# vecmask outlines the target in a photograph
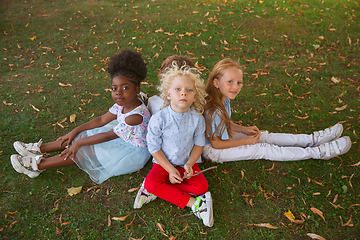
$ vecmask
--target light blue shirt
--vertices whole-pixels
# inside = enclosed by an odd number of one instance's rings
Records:
[[[149,152],[152,154],[162,150],[169,162],[175,166],[179,166],[183,167],[187,162],[194,145],[200,146],[201,147],[205,145],[205,121],[203,116],[198,114],[195,110],[189,110],[184,113],[178,113],[172,110],[170,106],[168,106],[151,117],[148,127],[147,139]],[[153,162],[158,164],[158,162],[153,157]],[[201,162],[201,157],[198,158],[197,163]]]
[[[212,122],[210,124],[211,130],[211,134],[213,134],[218,126],[220,125],[221,119],[219,115],[221,114],[220,111],[216,110],[213,114],[212,118]],[[226,128],[224,124],[221,130],[220,128],[220,133],[223,129],[224,130],[221,136],[219,132],[218,131],[217,136],[221,138],[221,140],[228,140],[230,139]],[[229,117],[231,117],[230,99],[228,98],[227,98],[224,103],[226,112],[228,113]],[[210,141],[207,137],[206,140],[206,144],[210,144]]]

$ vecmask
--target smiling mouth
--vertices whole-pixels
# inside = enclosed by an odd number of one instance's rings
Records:
[[[185,99],[181,99],[180,102],[187,102],[187,100]]]

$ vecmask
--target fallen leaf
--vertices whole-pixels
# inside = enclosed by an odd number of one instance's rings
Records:
[[[341,223],[342,226],[347,226],[351,227],[355,226],[351,223],[352,217],[352,215],[350,215],[350,217],[348,221],[344,224],[342,220],[342,218],[343,217],[339,216]]]
[[[31,38],[28,38],[33,41],[36,40],[36,36],[35,36]]]
[[[347,104],[345,105],[341,106],[343,107],[335,108],[336,111],[341,111],[345,109],[348,105]]]
[[[124,221],[131,213],[127,215],[122,217],[113,217],[110,219],[114,220],[119,221]]]
[[[182,231],[175,231],[174,229],[174,232],[181,233],[185,231],[188,227],[188,224],[186,224],[186,225]]]
[[[165,234],[165,232],[163,228],[163,225],[160,223],[156,223],[157,228],[160,230],[161,234],[162,234],[167,237],[169,237],[169,236]]]
[[[67,189],[68,194],[71,196],[75,195],[81,192],[82,188],[82,186],[78,187],[72,187]]]
[[[70,114],[70,122],[73,123],[76,121],[76,114],[72,114],[71,116]]]
[[[326,222],[322,212],[318,209],[313,207],[311,207],[311,211],[316,214],[317,214]]]
[[[56,228],[56,235],[63,233],[62,232],[62,230],[57,227]]]
[[[279,228],[268,223],[261,223],[259,224],[248,224],[251,225],[261,227],[263,227],[273,229],[277,229]]]
[[[38,111],[39,113],[40,110],[34,106],[35,105],[30,104],[34,110]]]
[[[136,191],[140,189],[140,187],[135,187],[137,188],[132,188],[128,190],[129,193],[132,192]]]
[[[274,168],[274,162],[272,166],[270,169],[265,169],[265,171],[272,171]]]
[[[319,235],[312,233],[307,233],[307,237],[308,236],[313,239],[323,240],[327,240],[326,239]]]
[[[63,87],[69,87],[67,86],[71,87],[72,85],[69,83],[65,85],[65,84],[59,82],[59,85]]]
[[[4,104],[8,106],[10,106],[14,104],[12,103],[8,103],[5,101],[3,101]]]
[[[320,45],[316,44],[313,44],[313,46],[315,49],[316,50],[320,48]]]
[[[331,77],[331,81],[335,83],[340,83],[340,79],[335,77]]]
[[[292,222],[296,221],[295,220],[295,217],[290,210],[289,211],[284,213],[285,216]]]

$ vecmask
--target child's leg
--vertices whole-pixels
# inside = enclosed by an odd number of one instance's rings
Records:
[[[76,164],[75,163],[74,161],[70,159],[64,160],[65,156],[59,156],[58,155],[48,158],[42,159],[38,165],[37,165],[39,170],[43,170],[51,168],[55,168],[67,166],[72,165]]]
[[[64,141],[61,145],[61,140],[59,140],[51,142],[41,145],[40,148],[41,153],[46,153],[50,152],[61,151],[65,149],[66,145],[66,144]]]
[[[302,134],[298,134],[276,133],[270,133],[267,131],[262,131],[260,136],[260,140],[259,143],[268,143],[280,146],[290,146],[303,147],[312,146],[313,144],[313,135]],[[235,133],[232,139],[237,140],[237,139],[241,139],[247,137],[247,135],[242,133]]]
[[[316,159],[320,158],[320,149],[317,147],[310,148],[310,147],[305,148],[297,147],[280,147],[276,145],[265,143],[259,143],[252,145],[245,145],[237,147],[226,149],[215,149],[211,147],[211,144],[207,144],[204,149],[203,153],[204,157],[210,159],[215,162],[224,162],[245,160],[258,159],[263,159],[277,161],[292,161],[309,159],[313,158]]]
[[[147,190],[158,197],[167,201],[183,209],[188,203],[191,198],[189,194],[179,189],[173,184],[169,183],[169,175],[167,171],[161,167],[161,165],[154,163],[152,168],[145,180],[145,184],[144,185]]]
[[[303,147],[308,147],[313,145],[314,143],[313,135],[301,134],[297,134],[277,133],[270,133],[267,131],[263,131],[265,132],[261,132],[260,139],[260,143],[268,143],[280,146],[284,146]]]

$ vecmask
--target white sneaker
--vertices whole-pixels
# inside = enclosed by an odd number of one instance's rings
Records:
[[[30,143],[26,144],[22,142],[18,141],[14,142],[13,145],[15,149],[20,155],[25,156],[37,157],[38,156],[43,154],[40,151],[40,147],[42,143],[42,139],[40,139],[39,142],[35,143]]]
[[[30,178],[34,178],[38,176],[43,171],[38,170],[37,164],[40,162],[42,155],[38,155],[36,158],[28,156],[23,156],[15,154],[16,155],[11,155],[11,162],[14,169],[19,173],[23,173],[30,177]]]
[[[145,180],[144,180],[137,194],[136,198],[134,202],[134,209],[138,209],[142,207],[143,205],[148,203],[156,199],[158,197],[153,194],[149,193],[144,187],[144,184]]]
[[[195,215],[200,219],[202,219],[205,226],[212,227],[214,223],[213,214],[213,206],[211,194],[210,192],[206,192],[204,195],[197,197],[195,202],[191,209],[194,214]]]
[[[325,143],[321,145],[318,147],[320,150],[320,157],[319,159],[327,160],[336,156],[338,156],[344,154],[350,150],[352,144],[351,139],[347,136],[345,136],[343,137],[328,143]]]
[[[314,145],[312,146],[318,146],[325,143],[330,142],[339,138],[341,135],[343,131],[343,127],[342,124],[337,124],[330,128],[326,128],[325,130],[317,131],[313,133],[314,139]]]

